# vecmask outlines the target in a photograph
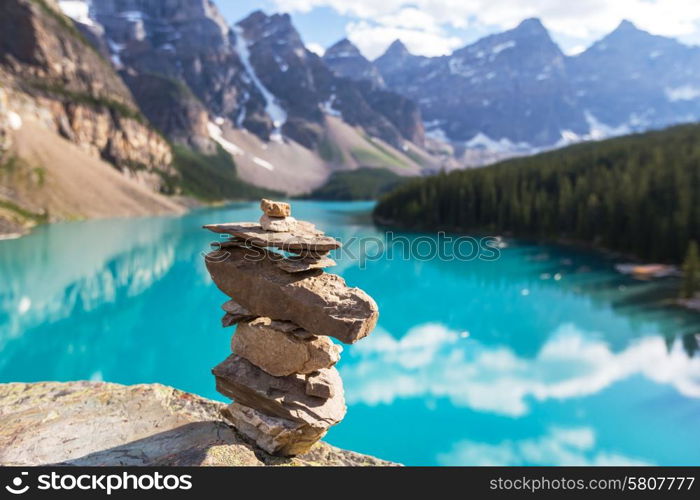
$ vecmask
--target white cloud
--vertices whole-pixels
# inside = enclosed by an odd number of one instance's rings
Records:
[[[479,411],[516,417],[526,415],[534,402],[578,398],[594,394],[617,382],[636,375],[642,376],[660,385],[668,385],[687,397],[700,398],[700,357],[688,358],[678,341],[669,352],[663,339],[655,336],[642,338],[616,353],[593,332],[587,334],[570,325],[563,325],[555,331],[534,358],[521,357],[507,346],[486,346],[473,339],[461,339],[457,333],[439,324],[425,324],[413,329],[398,341],[381,329],[349,352],[356,360],[342,367],[346,388],[346,397],[351,404],[360,402],[371,405],[390,403],[399,398],[446,397],[455,405]]]
[[[693,0],[582,0],[575,2],[563,2],[559,0],[534,0],[527,2],[515,0],[384,0],[352,0],[274,0],[275,6],[281,10],[296,12],[307,12],[316,7],[330,7],[340,14],[354,19],[353,23],[364,21],[378,28],[362,31],[367,36],[376,36],[378,40],[364,43],[375,53],[379,45],[390,36],[377,27],[408,30],[418,50],[428,50],[437,53],[449,47],[450,43],[436,39],[446,27],[460,29],[477,27],[494,31],[512,28],[525,18],[538,16],[555,35],[567,38],[567,52],[580,45],[586,46],[612,30],[624,19],[629,19],[641,28],[656,34],[678,37],[687,42],[694,43],[700,42],[700,2]],[[430,34],[431,38],[421,41],[415,32]]]
[[[413,54],[429,56],[437,56],[447,54],[464,44],[460,38],[452,36],[447,36],[439,32],[432,32],[395,26],[376,24],[363,21],[349,23],[346,28],[347,36],[361,51],[368,59],[373,59],[382,54],[390,43],[397,39],[401,40]]]
[[[587,47],[586,46],[582,44],[578,44],[569,48],[565,51],[567,55],[573,56],[581,53],[585,51]]]
[[[317,43],[312,42],[310,43],[306,43],[306,48],[310,51],[320,56],[324,56],[325,50],[321,45]]]
[[[438,455],[438,460],[442,465],[505,466],[539,465],[556,466],[624,466],[647,465],[650,464],[614,453],[595,450],[596,437],[593,429],[586,427],[574,427],[568,428],[554,427],[542,436],[520,440],[508,440],[495,444],[464,440],[455,444],[450,451]]]
[[[439,349],[445,346],[453,344],[459,339],[458,334],[437,323],[429,323],[413,328],[405,336],[398,340],[385,333],[378,336],[376,341],[359,344],[354,351],[363,355],[380,355],[390,363],[395,363],[409,369],[422,367],[432,362]]]
[[[376,20],[377,22],[384,25],[408,29],[414,29],[431,32],[438,32],[438,26],[434,17],[426,11],[420,10],[414,7],[401,8],[398,12],[392,12],[391,14],[382,16]]]
[[[673,88],[669,88],[665,89],[666,97],[667,95],[668,100],[673,102],[677,101],[681,101],[694,100],[700,97],[700,87],[695,86],[691,85],[684,85],[684,86]]]

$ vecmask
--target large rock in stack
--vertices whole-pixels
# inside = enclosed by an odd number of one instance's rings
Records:
[[[349,345],[369,334],[377,323],[378,309],[373,299],[360,289],[348,287],[341,277],[323,272],[325,268],[336,264],[327,254],[341,245],[308,222],[294,220],[289,204],[262,199],[260,223],[230,223],[206,225],[206,229],[226,235],[227,239],[212,243],[215,249],[206,256],[206,266],[215,284],[232,299],[223,304],[223,327],[237,325],[231,342],[232,354],[213,369],[218,392],[234,400],[223,413],[241,433],[270,454],[289,456],[304,453],[334,425],[341,421],[346,412],[342,381],[335,365],[343,348],[330,340],[330,336]]]

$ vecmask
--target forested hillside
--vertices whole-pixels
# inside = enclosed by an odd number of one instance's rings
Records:
[[[345,201],[356,200],[371,200],[375,199],[408,181],[409,177],[402,177],[387,169],[363,167],[355,170],[333,172],[325,184],[308,195],[309,199],[328,200],[341,200]]]
[[[490,167],[455,172],[412,181],[385,196],[375,208],[375,218],[379,221],[404,227],[437,230],[477,231],[580,241],[654,260],[681,262],[690,240],[700,240],[700,125],[685,125],[654,132],[577,145],[529,157],[506,161]]]

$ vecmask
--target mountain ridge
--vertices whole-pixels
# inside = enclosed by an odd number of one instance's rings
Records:
[[[182,195],[208,201],[257,195],[271,191],[299,196],[320,187],[335,170],[350,170],[367,166],[390,169],[400,176],[418,175],[451,159],[434,157],[422,148],[423,126],[418,107],[399,94],[334,74],[320,57],[307,50],[289,15],[256,12],[230,27],[211,0],[170,0],[166,2],[145,2],[138,0],[106,0],[99,2],[44,0],[8,0],[0,6],[0,223],[2,233],[18,234],[38,222],[95,217],[183,211]],[[78,176],[92,179],[94,191],[70,188]],[[27,130],[50,145],[42,152]],[[67,168],[69,150],[81,168]]]
[[[700,119],[700,74],[693,70],[700,58],[700,48],[682,44],[674,39],[648,33],[625,19],[610,33],[577,55],[564,55],[539,19],[530,17],[513,29],[489,35],[455,50],[447,56],[429,57],[412,55],[400,40],[396,40],[372,63],[380,72],[388,87],[416,101],[421,109],[429,136],[448,141],[463,149],[492,151],[499,154],[487,158],[491,160],[504,156],[527,154],[580,141],[649,130]]]

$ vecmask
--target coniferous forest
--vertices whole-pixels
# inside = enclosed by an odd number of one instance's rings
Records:
[[[681,262],[691,240],[700,240],[700,125],[685,125],[658,131],[581,144],[524,158],[512,159],[489,167],[451,172],[412,181],[383,197],[375,208],[375,220],[410,229],[469,231],[582,242],[656,261]]]

